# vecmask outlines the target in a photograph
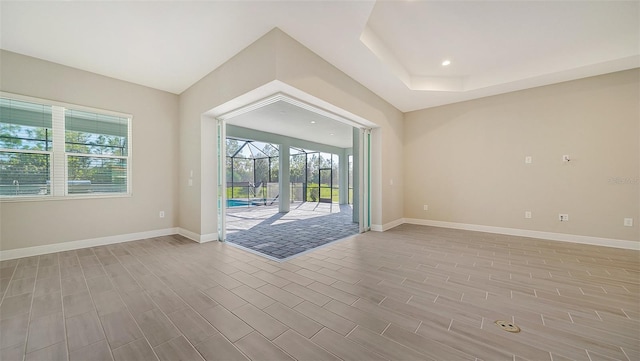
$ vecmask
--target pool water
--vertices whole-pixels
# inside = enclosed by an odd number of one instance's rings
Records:
[[[229,199],[227,201],[227,207],[245,207],[250,205],[249,201],[245,200]]]

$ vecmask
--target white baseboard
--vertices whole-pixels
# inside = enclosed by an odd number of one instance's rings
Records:
[[[405,218],[404,223],[465,230],[519,236],[549,240],[602,246],[635,250],[640,250],[640,242],[605,238],[578,235],[548,232],[519,229],[489,226],[439,221],[421,219]]]
[[[218,234],[216,233],[212,233],[210,234],[205,234],[200,236],[200,241],[198,242],[203,243],[213,241],[217,241],[218,239]]]
[[[192,232],[186,229],[178,227],[177,229],[177,233],[180,235],[192,240],[199,243],[200,235],[194,232]]]
[[[216,240],[218,240],[218,235],[215,233],[201,235],[197,233],[187,230],[183,228],[177,228],[177,233],[196,242],[201,243],[208,242]]]
[[[635,250],[640,250],[640,242],[587,236],[537,231],[499,227],[429,220],[408,218],[403,218],[381,225],[372,225],[370,230],[380,232],[391,229],[404,223],[474,231],[535,238],[549,240],[610,247]],[[202,243],[217,240],[217,234],[209,234],[201,235],[182,228],[168,228],[164,229],[119,235],[45,245],[0,251],[0,260],[8,260],[45,254],[125,242],[156,237],[178,234],[197,242]]]
[[[0,251],[0,260],[7,260],[26,257],[78,249],[112,244],[163,236],[172,235],[178,233],[178,228],[168,228],[164,229],[111,236],[82,240],[72,241],[53,244]]]
[[[382,225],[378,225],[372,224],[371,229],[373,231],[379,232],[383,232],[395,227],[396,227],[404,223],[405,223],[405,219],[401,218],[387,223]]]

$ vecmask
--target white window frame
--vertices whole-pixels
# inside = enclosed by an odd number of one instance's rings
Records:
[[[6,152],[36,154],[50,154],[50,193],[45,195],[29,196],[0,196],[0,202],[15,202],[81,199],[114,198],[132,197],[133,174],[132,169],[133,157],[132,126],[133,116],[129,114],[94,108],[32,97],[4,92],[0,92],[0,97],[22,101],[52,106],[52,151],[9,149],[0,148],[0,152]],[[120,117],[127,119],[127,156],[119,156],[66,152],[65,133],[65,112],[68,109]],[[86,193],[70,194],[68,187],[68,156],[74,156],[100,158],[125,159],[127,176],[126,183],[127,192],[122,193]]]

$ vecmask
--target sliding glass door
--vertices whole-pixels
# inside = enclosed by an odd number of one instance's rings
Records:
[[[369,231],[371,227],[370,197],[371,177],[371,129],[357,129],[357,145],[354,138],[353,174],[349,176],[349,188],[354,188],[344,191],[353,192],[353,199],[354,221],[358,221],[360,233]],[[307,171],[307,177],[315,181],[304,183],[301,191],[303,201],[322,202],[339,202],[339,168],[337,155],[316,153],[302,154],[301,162],[305,162],[306,171],[301,165],[300,172]],[[227,182],[227,162],[226,121],[219,119],[217,123],[217,201],[218,240],[226,241]],[[326,158],[326,162],[322,163],[321,158]],[[308,194],[310,199],[305,199]]]
[[[358,156],[358,191],[359,227],[360,233],[361,233],[371,230],[370,197],[371,175],[370,167],[371,163],[371,129],[359,129],[358,154],[354,156]]]
[[[227,199],[226,195],[227,191],[226,183],[226,164],[227,160],[226,153],[226,124],[224,120],[218,119],[217,122],[217,135],[216,139],[217,143],[217,209],[218,231],[218,241],[226,241],[226,217]]]

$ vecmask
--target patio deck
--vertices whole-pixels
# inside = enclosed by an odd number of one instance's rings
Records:
[[[292,204],[289,213],[278,213],[278,206],[240,207],[227,208],[227,241],[234,244],[277,260],[284,260],[309,250],[358,233],[359,229],[358,224],[352,222],[352,206],[324,203],[303,202]]]

